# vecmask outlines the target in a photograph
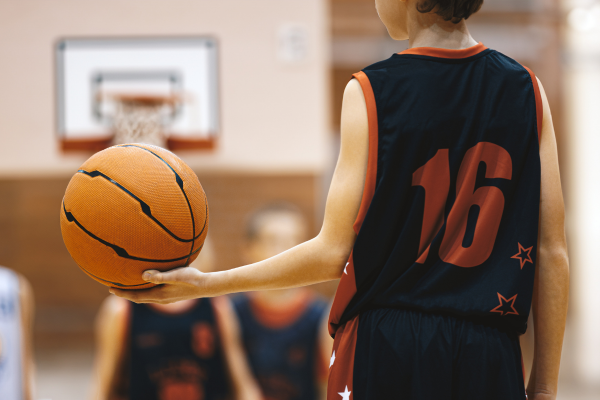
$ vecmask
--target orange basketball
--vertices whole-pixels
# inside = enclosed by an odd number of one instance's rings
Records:
[[[188,265],[197,257],[203,245],[208,230],[208,207],[205,193],[195,173],[180,159],[172,153],[159,147],[143,144],[125,144],[111,147],[96,154],[85,162],[71,180],[67,188],[60,211],[61,229],[64,242],[73,259],[85,273],[102,284],[123,289],[142,289],[155,286],[141,279],[142,271],[150,269],[164,271]]]

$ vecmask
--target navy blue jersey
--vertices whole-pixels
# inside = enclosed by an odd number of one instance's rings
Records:
[[[163,312],[144,304],[132,304],[131,309],[130,324],[124,370],[126,377],[121,377],[120,392],[128,394],[122,397],[129,400],[221,400],[229,398],[229,386],[219,331],[211,299],[201,299],[191,309],[183,313],[172,314]]]
[[[369,153],[367,177],[361,206],[355,227],[357,238],[336,295],[330,318],[330,332],[367,309],[395,308],[446,314],[473,319],[518,333],[524,333],[531,304],[537,247],[540,191],[539,137],[541,130],[541,98],[536,78],[530,71],[505,55],[480,45],[462,51],[425,48],[411,49],[368,67],[353,76],[359,81],[366,99],[369,123]]]
[[[308,297],[300,304],[282,314],[283,320],[275,316],[273,311],[263,309],[246,294],[235,297],[234,305],[240,322],[243,341],[252,370],[257,379],[266,400],[315,400],[319,398],[318,385],[321,376],[325,377],[326,370],[319,349],[319,332],[327,307],[325,302],[316,298]]]

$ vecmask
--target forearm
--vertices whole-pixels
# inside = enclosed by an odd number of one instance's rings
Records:
[[[334,240],[323,240],[320,236],[264,261],[226,271],[211,273],[202,273],[194,268],[184,267],[167,272],[145,271],[142,279],[159,285],[153,288],[144,290],[127,290],[111,288],[109,292],[137,303],[152,303],[167,304],[191,298],[214,297],[237,292],[292,288],[318,283],[339,278],[342,273],[353,243],[353,237],[342,237],[333,235]]]
[[[366,103],[361,86],[355,79],[348,84],[344,96],[341,129],[340,155],[328,194],[323,225],[319,236],[270,259],[224,272],[204,274],[192,268],[179,268],[164,272],[153,270],[145,271],[141,278],[158,286],[149,289],[141,290],[126,290],[113,287],[109,292],[137,303],[157,303],[166,304],[187,299],[201,297],[213,297],[229,293],[298,287],[336,279],[341,276],[356,237],[354,229],[362,202],[369,157],[369,124]]]
[[[329,243],[318,236],[316,238],[301,244],[283,253],[263,261],[234,269],[211,274],[208,280],[210,288],[218,292],[210,295],[219,295],[229,293],[299,287],[336,279],[341,276],[345,264],[349,255],[350,250],[349,245]]]
[[[536,393],[555,395],[557,390],[561,353],[567,313],[569,284],[569,267],[566,249],[561,246],[540,248],[538,266],[536,273],[533,304],[534,332],[535,341],[534,350],[534,359],[528,389],[528,393],[532,395]]]

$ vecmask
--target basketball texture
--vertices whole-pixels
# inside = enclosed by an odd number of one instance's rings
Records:
[[[208,207],[205,193],[195,173],[177,156],[162,148],[145,144],[126,144],[111,147],[96,154],[86,161],[72,178],[66,190],[60,213],[61,229],[64,242],[73,259],[85,273],[102,284],[123,289],[143,289],[156,286],[141,279],[142,272],[149,269],[164,271],[188,265],[195,260],[203,246],[208,227]]]

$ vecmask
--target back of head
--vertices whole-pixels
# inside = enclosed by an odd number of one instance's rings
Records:
[[[467,19],[481,8],[484,0],[417,0],[417,10],[422,13],[426,13],[433,12],[441,16],[444,20],[456,23],[460,22],[463,19]]]
[[[299,208],[292,204],[285,202],[279,202],[266,205],[253,212],[248,218],[246,222],[245,243],[245,253],[247,262],[257,262],[275,255],[297,245],[306,240],[307,228],[304,216]]]

